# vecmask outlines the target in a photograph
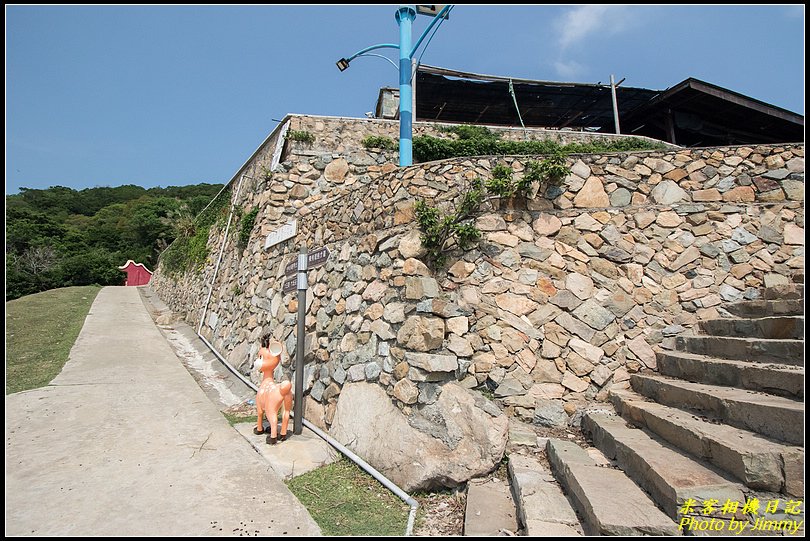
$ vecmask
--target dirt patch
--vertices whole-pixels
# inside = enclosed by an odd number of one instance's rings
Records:
[[[461,536],[463,532],[466,503],[466,488],[430,493],[414,496],[420,505],[413,533],[416,536]]]
[[[235,417],[251,417],[255,418],[257,414],[257,409],[254,400],[251,399],[224,409],[222,413]]]

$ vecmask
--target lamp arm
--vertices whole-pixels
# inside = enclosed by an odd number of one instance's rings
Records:
[[[383,44],[379,44],[367,47],[357,52],[351,56],[347,58],[347,61],[350,61],[361,55],[373,50],[384,48],[390,48],[399,49],[399,46],[395,44],[385,43]]]
[[[414,55],[424,39],[432,28],[438,23],[441,24],[445,17],[454,6],[452,5],[446,5],[434,18],[431,22],[425,29],[410,52],[409,58],[413,58]]]
[[[392,60],[389,58],[384,56],[384,55],[373,53],[363,53],[355,56],[362,56],[364,57],[369,56],[378,57],[383,59],[389,62],[395,69],[399,70],[399,66]]]

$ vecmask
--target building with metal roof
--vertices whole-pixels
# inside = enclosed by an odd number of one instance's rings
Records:
[[[538,127],[616,133],[611,85],[531,80],[478,74],[424,65],[417,67],[415,79],[414,115],[417,121],[434,121],[492,125]],[[664,91],[616,85],[616,105],[621,133],[648,136],[685,147],[745,144],[800,142],[804,140],[804,116],[695,78],[689,78]],[[398,90],[385,88],[380,91],[376,111],[377,118],[397,118]]]

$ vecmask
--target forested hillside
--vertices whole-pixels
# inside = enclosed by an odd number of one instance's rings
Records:
[[[203,184],[189,186],[145,189],[134,185],[92,188],[78,191],[58,186],[43,190],[22,188],[19,194],[6,195],[6,300],[58,287],[86,285],[122,285],[125,274],[116,268],[130,259],[143,263],[153,271],[159,254],[196,215],[208,204],[221,188],[221,184]]]

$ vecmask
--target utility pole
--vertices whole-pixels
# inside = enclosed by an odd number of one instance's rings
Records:
[[[298,303],[296,348],[294,403],[294,435],[302,434],[303,426],[304,356],[305,334],[306,304],[306,297],[308,285],[307,275],[308,265],[307,246],[303,245],[298,256],[297,277],[297,295]]]
[[[610,79],[612,98],[615,128],[615,134],[621,134],[620,129],[618,108],[617,101],[616,88],[617,86],[614,82],[614,75],[610,74]]]

